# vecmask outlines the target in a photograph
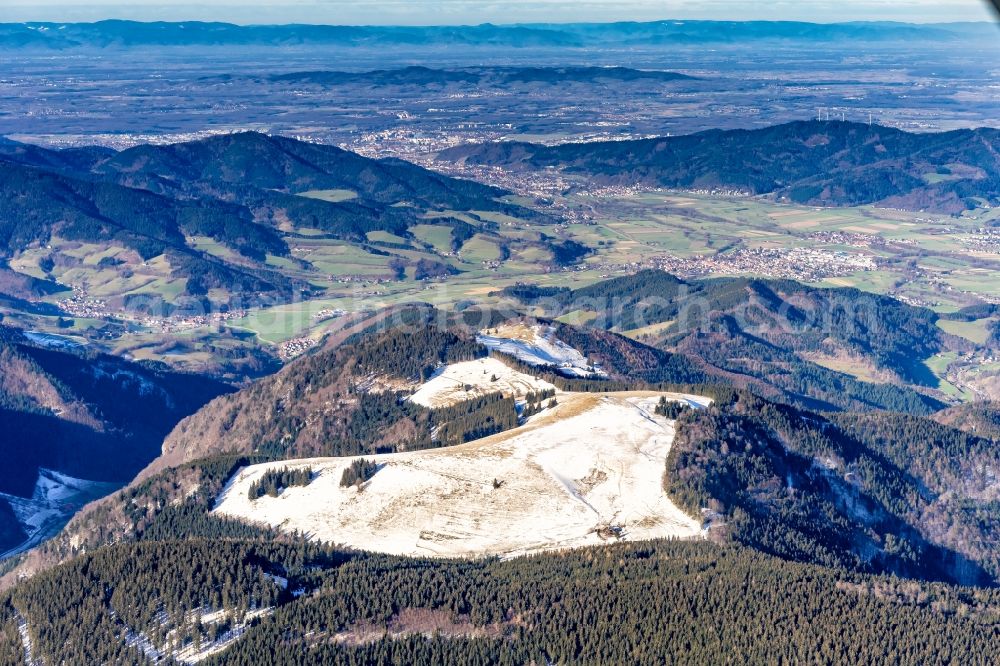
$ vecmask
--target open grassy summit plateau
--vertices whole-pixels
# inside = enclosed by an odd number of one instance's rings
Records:
[[[701,522],[675,507],[662,489],[662,470],[673,435],[672,424],[653,413],[658,394],[627,393],[592,396],[558,392],[558,405],[530,418],[524,426],[485,439],[433,451],[379,455],[369,459],[378,466],[373,478],[357,486],[340,487],[340,477],[352,459],[314,459],[295,462],[312,470],[315,478],[305,487],[287,487],[278,497],[247,500],[247,486],[276,464],[258,465],[239,472],[220,497],[215,513],[311,535],[315,539],[360,549],[402,555],[449,557],[499,555],[507,556],[613,542],[668,537],[692,538],[701,534]],[[699,398],[682,398],[697,404]]]

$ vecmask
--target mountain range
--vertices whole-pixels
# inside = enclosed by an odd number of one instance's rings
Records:
[[[0,144],[0,244],[4,260],[26,248],[48,243],[54,236],[70,241],[121,245],[134,251],[143,262],[164,254],[175,275],[188,278],[187,293],[199,298],[212,289],[226,289],[249,300],[286,298],[313,289],[310,285],[287,277],[263,263],[268,256],[289,257],[286,233],[304,229],[352,242],[365,243],[367,232],[384,231],[404,235],[429,212],[477,210],[546,221],[546,215],[501,201],[504,190],[441,175],[400,160],[373,160],[335,147],[246,132],[175,145],[142,145],[118,152],[100,148],[53,150],[8,141]],[[192,237],[207,237],[234,251],[229,259],[197,250],[190,241]],[[323,199],[323,192],[342,193],[338,200]]]
[[[830,454],[850,461],[860,447],[880,447],[865,430],[833,437],[814,420],[819,418],[840,424],[891,423],[887,418],[871,416],[890,411],[911,419],[892,423],[894,428],[937,429],[985,456],[992,448],[986,427],[962,438],[956,433],[972,423],[971,416],[960,417],[935,396],[923,359],[950,349],[967,349],[969,342],[944,334],[931,311],[850,289],[817,289],[789,281],[720,279],[685,282],[660,271],[646,271],[576,290],[537,291],[526,284],[503,292],[525,308],[554,317],[585,304],[589,312],[586,328],[547,320],[555,339],[580,353],[604,371],[602,380],[566,379],[554,369],[531,368],[514,358],[503,359],[517,369],[539,375],[563,390],[596,391],[675,387],[731,401],[736,411],[724,410],[725,418],[742,418],[740,428],[772,430],[779,422],[763,425],[755,420],[772,408],[782,420],[778,434],[756,437],[761,446],[773,446],[775,469],[794,464],[778,441],[815,448],[815,437],[823,437]],[[442,365],[486,356],[466,321],[490,327],[517,319],[518,306],[501,313],[474,307],[447,316],[428,306],[410,305],[345,318],[314,351],[238,392],[220,396],[193,415],[181,421],[163,443],[161,455],[144,470],[130,492],[182,492],[204,474],[208,460],[220,485],[235,460],[275,460],[410,451],[443,445],[443,433],[482,432],[480,420],[492,413],[475,401],[441,410],[428,409],[403,398]],[[47,557],[66,557],[66,537],[78,542],[110,538],[97,524],[121,513],[121,497],[107,499],[98,513],[77,518],[66,536],[52,543]],[[821,365],[824,359],[839,359],[867,369],[881,380],[863,381]],[[728,436],[706,434],[723,425],[708,421],[689,430],[700,435],[697,446],[715,446]],[[126,529],[113,538],[133,538],[159,521],[155,511]],[[859,566],[861,552],[840,546],[837,562]],[[634,334],[638,321],[656,332],[636,341],[620,333]],[[809,471],[803,468],[781,482],[800,487],[793,477]],[[716,497],[724,506],[733,506],[732,497]],[[183,510],[200,515],[202,503]],[[822,313],[830,313],[837,321],[827,323]],[[927,418],[940,413],[941,426]],[[821,493],[842,492],[826,485]],[[960,472],[949,472],[953,486]],[[799,454],[820,455],[813,448]],[[883,507],[891,501],[880,495]]]
[[[301,85],[306,84],[327,87],[350,85],[365,85],[373,87],[406,85],[417,86],[456,84],[471,86],[508,86],[520,84],[538,84],[601,83],[608,84],[628,82],[665,83],[680,81],[698,81],[698,78],[675,72],[618,67],[567,66],[561,67],[471,67],[456,69],[439,69],[420,66],[410,66],[404,68],[363,72],[317,71],[296,72],[272,75],[268,80],[272,82]]]
[[[442,151],[437,158],[442,161],[532,170],[555,168],[591,183],[702,190],[729,190],[801,204],[823,206],[875,204],[888,207],[956,213],[979,205],[1000,203],[1000,129],[985,128],[936,133],[911,133],[887,127],[836,121],[800,121],[760,129],[740,130],[712,130],[684,136],[546,146],[519,142],[505,142],[460,146]]]
[[[713,44],[791,40],[821,42],[868,41],[883,42],[921,40],[959,43],[970,38],[983,40],[995,38],[994,27],[984,23],[922,25],[898,23],[841,23],[686,21],[628,22],[604,24],[551,24],[403,27],[307,25],[241,26],[226,23],[172,22],[140,23],[115,19],[93,23],[0,23],[0,48],[44,48],[48,49],[186,46],[309,46],[414,47],[430,45],[533,47],[625,47]]]

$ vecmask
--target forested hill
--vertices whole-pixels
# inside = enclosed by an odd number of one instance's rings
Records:
[[[29,581],[0,599],[0,662],[24,663],[19,627],[31,637],[32,657],[43,663],[150,663],[158,650],[211,648],[238,626],[241,638],[203,662],[212,666],[407,664],[552,664],[889,663],[911,666],[988,663],[998,644],[994,610],[1000,602],[997,592],[868,576],[847,575],[828,569],[785,562],[744,548],[677,542],[630,544],[510,560],[441,562],[336,552],[264,542],[200,541],[113,545]]]
[[[791,658],[886,659],[885,635],[895,636],[890,658],[901,663],[937,663],[942,653],[964,659],[969,650],[991,650],[996,641],[995,591],[926,582],[935,580],[988,583],[999,573],[992,522],[973,509],[972,499],[994,491],[997,455],[993,444],[926,420],[891,415],[824,417],[742,393],[720,391],[712,409],[680,411],[677,438],[663,470],[667,492],[683,507],[706,518],[713,542],[651,542],[505,560],[433,561],[339,552],[209,514],[219,491],[238,469],[266,455],[217,457],[158,472],[74,521],[77,538],[53,543],[88,547],[73,560],[18,585],[0,603],[1,648],[19,645],[13,627],[25,620],[39,655],[87,660],[136,660],[130,632],[140,632],[161,650],[212,642],[254,609],[266,616],[211,663],[301,663],[303,652],[325,663],[439,663],[440,659],[522,660],[541,655],[571,662],[612,659],[637,649],[623,634],[649,635],[640,652],[653,661],[680,653],[701,664],[723,644],[752,660],[781,652]],[[225,616],[222,629],[192,621],[188,612],[197,608]],[[602,639],[564,640],[575,626],[601,631]],[[761,618],[785,614],[801,620],[760,625]],[[80,611],[69,618],[52,610],[69,604]],[[345,640],[316,641],[317,632],[332,632]],[[712,613],[711,637],[704,636],[705,613]],[[830,640],[830,632],[851,634],[852,640]],[[890,572],[915,578],[877,577],[876,572]],[[405,637],[410,632],[436,634],[435,638]],[[657,640],[667,626],[671,640]]]
[[[1000,440],[1000,403],[994,402],[979,402],[953,407],[935,414],[934,419],[942,424],[950,426],[980,437],[996,440]]]
[[[126,482],[158,454],[162,439],[180,419],[192,413],[212,399],[231,390],[227,385],[202,377],[170,371],[154,363],[136,363],[83,349],[50,349],[32,344],[16,331],[0,325],[0,456],[5,461],[0,473],[0,492],[30,498],[40,466],[85,479]]]
[[[887,413],[819,415],[771,402],[741,391],[726,404],[719,404],[708,410],[681,413],[677,436],[668,458],[664,484],[669,494],[691,513],[708,507],[719,514],[709,522],[728,537],[758,549],[791,559],[870,571],[891,571],[900,575],[958,581],[969,584],[995,583],[1000,576],[1000,554],[996,550],[995,497],[1000,456],[995,443],[936,423],[930,419]]]
[[[55,173],[72,179],[108,183],[173,198],[196,198],[202,207],[230,205],[230,214],[248,215],[252,208],[255,221],[270,221],[283,212],[295,225],[318,228],[352,240],[363,240],[363,232],[377,229],[400,230],[415,221],[418,211],[450,209],[509,212],[535,217],[531,211],[495,200],[506,192],[468,180],[447,177],[400,160],[373,160],[336,147],[252,132],[243,132],[172,145],[140,145],[117,153],[102,148],[54,150],[11,142],[0,144],[0,164],[13,175],[25,174],[24,166],[34,169],[30,173]],[[334,202],[295,196],[304,192],[342,190],[345,200]],[[274,252],[281,249],[266,245],[259,249]],[[80,194],[82,201],[91,201],[92,195]]]
[[[437,206],[465,210],[481,206],[496,210],[502,206],[493,200],[506,192],[471,181],[447,177],[400,160],[374,160],[333,146],[311,143],[253,132],[245,132],[211,137],[203,140],[165,146],[144,145],[125,150],[95,165],[93,171],[97,174],[118,176],[126,184],[133,184],[147,189],[169,191],[174,188],[206,194],[223,185],[238,193],[253,190],[294,194],[314,190],[346,189],[354,192],[359,200],[382,204],[397,204],[404,201],[425,208]]]
[[[286,254],[288,249],[283,240],[272,230],[255,223],[249,210],[214,199],[200,201],[178,200],[131,188],[0,161],[2,203],[0,207],[0,242],[7,255],[38,241],[47,240],[56,232],[69,238],[108,243],[115,242],[135,250],[145,258],[151,258],[172,249],[187,250],[185,235],[206,235],[226,243],[235,250],[249,257],[263,257],[265,253]]]
[[[63,499],[58,506],[43,506],[48,498],[36,496],[42,468],[81,480],[66,482],[75,487],[94,486],[88,482],[106,482],[103,493],[125,484],[159,454],[162,439],[178,422],[230,388],[224,384],[202,377],[173,372],[155,364],[133,362],[83,349],[52,349],[33,344],[15,330],[0,326],[0,460],[0,496],[0,531],[0,554],[22,543],[28,537],[27,519],[35,523],[30,531],[43,526],[32,513],[42,512],[45,522],[66,522],[72,513],[69,499]],[[38,506],[22,508],[21,516],[12,511],[10,502],[19,503],[21,499],[42,503]],[[88,492],[90,498],[99,496],[101,491]]]
[[[556,317],[585,314],[587,326],[626,333],[661,351],[677,353],[699,360],[731,383],[817,410],[858,410],[883,409],[927,415],[945,406],[930,392],[938,383],[924,362],[938,352],[967,348],[969,342],[949,336],[937,326],[937,313],[886,297],[846,288],[829,289],[812,287],[791,281],[744,278],[722,278],[684,281],[663,271],[648,270],[574,290],[547,290],[520,284],[500,293]],[[828,367],[844,368],[866,377],[868,381]]]
[[[457,147],[440,152],[438,160],[521,169],[555,168],[602,183],[703,190],[716,189],[730,190],[811,205],[845,205],[876,204],[893,207],[955,213],[985,202],[995,205],[1000,201],[1000,130],[987,128],[936,133],[910,133],[887,127],[835,121],[801,121],[753,130],[712,130],[689,135],[638,140],[568,144],[552,146],[522,143],[494,143]]]
[[[434,321],[442,314],[426,307],[400,308],[407,325],[386,327],[373,326],[373,330],[337,345],[329,341],[318,350],[289,364],[276,375],[263,379],[237,393],[222,396],[182,422],[164,441],[163,455],[145,474],[218,454],[260,454],[281,458],[364,454],[439,446],[442,432],[464,420],[465,412],[482,412],[462,427],[469,431],[482,431],[475,418],[488,420],[489,412],[482,404],[467,404],[454,414],[428,410],[402,398],[441,365],[483,357],[489,353],[458,320],[442,331]],[[683,356],[660,351],[612,333],[562,326],[559,335],[602,363],[609,372],[611,382],[617,389],[645,383],[700,384],[723,379],[708,377]],[[460,441],[466,438],[464,431],[455,435]]]
[[[165,439],[162,456],[147,473],[218,454],[261,454],[278,458],[348,455],[432,447],[432,431],[435,426],[427,410],[401,399],[414,384],[430,374],[440,363],[470,360],[487,354],[471,337],[455,330],[439,330],[424,321],[430,313],[415,308],[408,316],[413,316],[413,327],[393,327],[367,335],[343,345],[329,345],[294,361],[275,375],[263,379],[232,395],[222,396],[182,423]],[[359,389],[373,384],[382,391]]]
[[[33,564],[61,562],[82,547],[93,548],[113,540],[128,540],[154,534],[164,537],[242,533],[204,518],[234,468],[250,462],[324,456],[352,456],[416,450],[458,444],[516,427],[518,420],[513,399],[490,394],[432,410],[405,398],[441,365],[485,357],[488,353],[458,316],[448,328],[439,328],[442,314],[428,307],[416,306],[393,309],[384,320],[376,316],[362,320],[351,335],[331,336],[320,348],[290,363],[280,371],[232,394],[220,396],[178,424],[163,442],[162,453],[139,476],[128,489],[79,514],[63,533],[42,547]],[[661,384],[686,385],[710,380],[682,356],[662,352],[603,331],[575,330],[573,341],[606,363],[609,379],[591,382],[563,378],[542,368],[525,369],[572,390],[615,390]]]
[[[427,213],[447,211],[483,211],[548,222],[543,214],[499,200],[506,192],[470,181],[447,177],[400,160],[374,160],[334,147],[248,132],[165,146],[142,145],[119,152],[101,148],[55,150],[8,141],[0,143],[0,261],[56,239],[132,249],[138,262],[165,256],[173,278],[187,278],[186,292],[199,299],[211,290],[226,290],[250,302],[285,299],[317,288],[301,279],[288,277],[267,262],[269,256],[291,259],[286,235],[300,231],[366,244],[368,232],[385,231],[405,235],[410,227],[425,222]],[[195,242],[200,238],[223,247],[211,253]]]

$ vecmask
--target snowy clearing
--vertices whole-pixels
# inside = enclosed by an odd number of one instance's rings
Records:
[[[37,331],[26,330],[21,332],[28,340],[39,346],[56,349],[73,349],[82,347],[86,345],[86,340],[75,336],[73,337],[59,335]]]
[[[409,399],[418,404],[431,408],[437,408],[451,405],[461,401],[491,393],[501,392],[508,397],[523,397],[529,392],[556,388],[551,383],[517,371],[498,360],[490,358],[484,358],[444,366],[430,379],[419,388]]]
[[[25,542],[6,552],[0,553],[0,559],[14,555],[32,548],[60,530],[80,508],[89,502],[107,495],[120,488],[122,484],[91,481],[77,478],[49,469],[39,468],[36,484],[31,498],[25,498],[0,492],[0,497],[8,502],[23,530],[29,537]]]
[[[555,366],[561,374],[571,377],[606,376],[604,371],[590,364],[581,352],[554,337],[554,328],[539,325],[509,324],[482,331],[476,337],[477,342],[492,350],[511,355],[526,363],[536,366]]]
[[[524,426],[467,444],[440,449],[365,457],[378,463],[377,473],[360,489],[340,486],[341,475],[355,458],[326,458],[261,464],[242,469],[232,478],[218,499],[214,512],[309,535],[315,539],[363,550],[415,556],[508,556],[600,544],[618,540],[641,540],[668,537],[694,538],[702,533],[702,524],[676,507],[661,489],[664,463],[674,436],[673,422],[652,413],[661,395],[701,407],[711,402],[705,398],[649,392],[624,392],[607,394],[560,393],[559,405],[529,419]],[[249,500],[249,486],[270,469],[312,467],[315,477],[309,485],[288,487],[278,496]]]

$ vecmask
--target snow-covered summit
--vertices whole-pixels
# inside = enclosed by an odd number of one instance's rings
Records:
[[[244,468],[231,481],[218,500],[215,513],[307,534],[316,539],[358,549],[404,555],[452,557],[507,556],[615,542],[669,537],[694,538],[702,534],[701,522],[680,510],[663,491],[662,480],[666,458],[674,437],[674,423],[654,412],[660,393],[632,392],[604,394],[560,393],[559,405],[528,420],[523,426],[464,445],[428,450],[365,457],[378,465],[377,473],[361,488],[340,486],[342,475],[356,458],[331,458],[267,463]],[[276,497],[249,498],[249,487],[270,469],[312,467],[315,477],[308,485],[288,487]],[[696,396],[667,395],[671,398],[702,406],[710,401]]]

